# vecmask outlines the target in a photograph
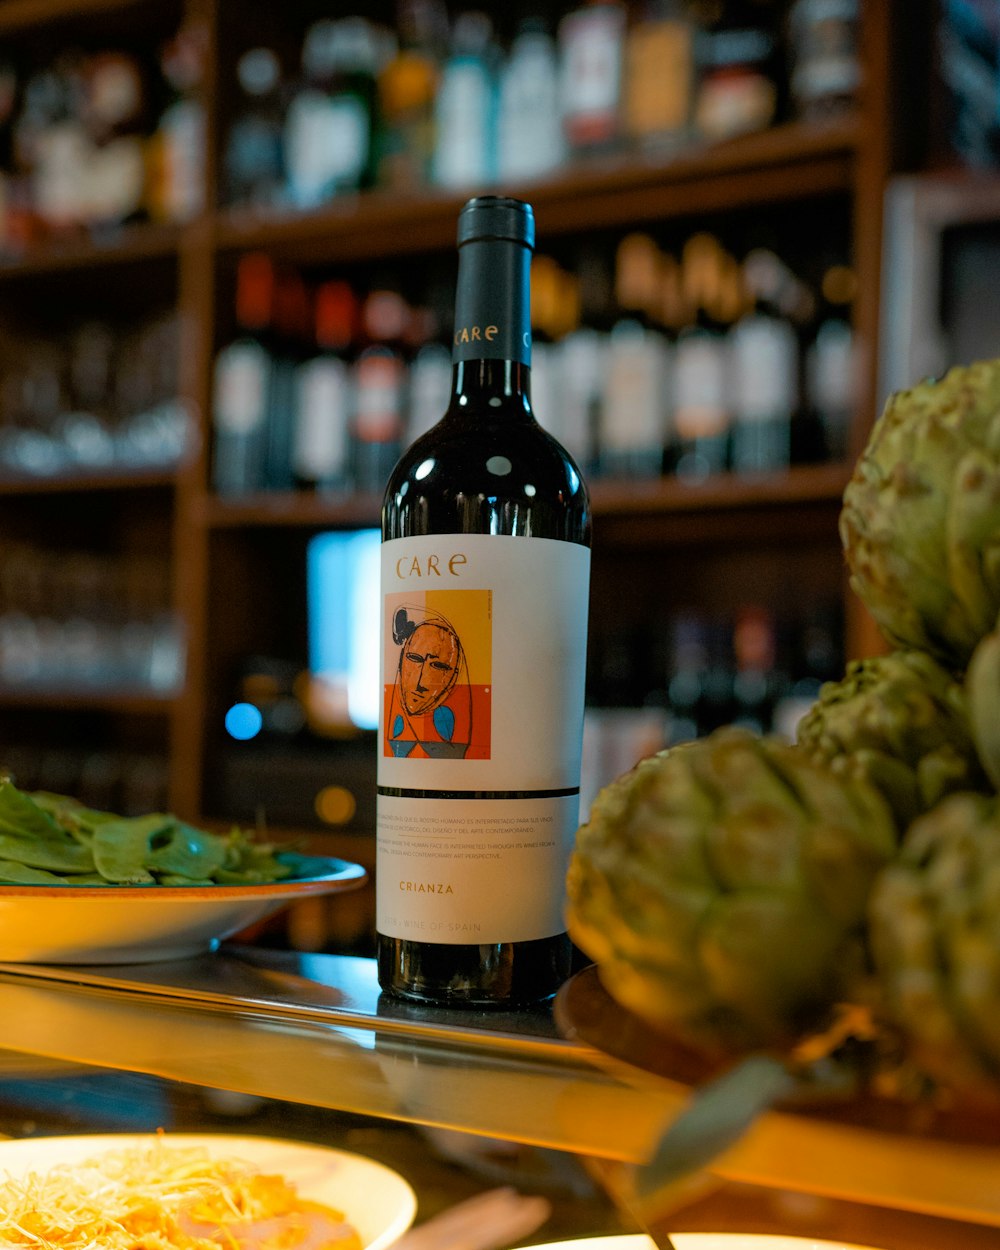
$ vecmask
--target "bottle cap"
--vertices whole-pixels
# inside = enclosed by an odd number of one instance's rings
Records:
[[[492,196],[478,196],[468,201],[459,214],[457,240],[459,248],[470,241],[507,240],[522,244],[530,249],[534,249],[535,231],[533,211],[530,204],[510,197]]]

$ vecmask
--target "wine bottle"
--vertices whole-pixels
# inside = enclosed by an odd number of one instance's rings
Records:
[[[537,1001],[551,995],[570,971],[570,946],[563,927],[563,893],[566,867],[578,818],[590,554],[590,513],[586,488],[574,461],[534,418],[530,398],[529,262],[535,236],[531,206],[510,198],[485,196],[469,200],[458,218],[459,265],[454,335],[452,396],[444,417],[404,453],[386,487],[382,518],[382,713],[379,739],[376,879],[379,981],[384,990],[413,1000],[482,1007]]]

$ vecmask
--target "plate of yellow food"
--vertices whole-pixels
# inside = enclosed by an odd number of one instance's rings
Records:
[[[129,816],[94,810],[68,796],[19,790],[9,778],[0,778],[0,963],[136,963],[190,957],[272,914],[301,896],[336,893],[361,887],[368,877],[360,865],[335,858],[305,855],[276,845],[236,826],[224,833],[201,829],[166,812]]]
[[[386,1250],[411,1225],[417,1208],[413,1190],[400,1174],[366,1157],[322,1146],[275,1138],[233,1135],[156,1133],[65,1136],[0,1142],[0,1246],[82,1250],[99,1245],[104,1250],[279,1250]]]

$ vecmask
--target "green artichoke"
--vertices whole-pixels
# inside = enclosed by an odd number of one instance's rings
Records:
[[[928,654],[908,650],[850,663],[842,680],[824,684],[814,705],[797,726],[797,741],[804,749],[838,773],[864,776],[881,791],[895,813],[901,832],[919,815],[935,805],[947,794],[962,790],[990,790],[972,739],[964,686]]]
[[[982,765],[996,789],[1000,791],[1000,630],[996,630],[981,641],[974,652],[965,676],[965,691],[968,705],[971,730]]]
[[[892,645],[927,651],[952,669],[963,671],[978,641],[993,629],[1000,607],[1000,360],[952,368],[940,381],[926,382],[890,397],[845,490],[839,527],[854,588]]]
[[[871,880],[895,851],[894,820],[881,794],[862,780],[834,774],[794,745],[730,728],[650,757],[601,791],[577,837],[568,875],[568,927],[575,942],[594,960],[609,995],[650,1023],[711,1055],[730,1056],[761,1047],[785,1047],[820,1025],[865,967],[863,923]]]
[[[898,859],[881,873],[873,888],[870,903],[870,942],[884,1016],[897,1031],[904,1051],[917,1069],[965,1103],[1000,1102],[1000,799],[966,793],[952,796],[910,826]]]

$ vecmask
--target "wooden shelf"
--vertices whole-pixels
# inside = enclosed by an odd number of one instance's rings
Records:
[[[120,491],[170,489],[176,485],[178,476],[177,471],[170,469],[149,469],[127,470],[115,468],[78,473],[54,475],[50,477],[33,476],[5,477],[0,474],[0,500],[5,496],[41,495],[101,491]]]
[[[179,226],[143,223],[127,226],[106,236],[76,235],[62,239],[52,239],[26,249],[21,255],[0,257],[0,282],[75,270],[95,269],[108,265],[118,265],[154,260],[166,260],[178,254],[183,231]]]
[[[711,478],[700,484],[690,484],[673,479],[628,482],[599,480],[589,485],[594,515],[607,515],[679,513],[777,507],[784,508],[839,500],[850,475],[850,467],[839,464],[794,467],[788,472],[753,478],[727,474]]]
[[[290,527],[330,526],[346,528],[378,525],[382,499],[373,495],[356,495],[335,499],[311,492],[278,492],[271,494],[258,494],[241,499],[225,499],[209,495],[203,496],[194,509],[198,520],[209,529],[225,529],[279,526]]]
[[[793,508],[800,504],[838,503],[851,472],[849,466],[835,464],[796,467],[785,473],[748,479],[731,474],[719,475],[700,484],[688,484],[669,478],[628,481],[596,480],[588,484],[595,516],[660,515],[770,508]],[[197,506],[198,519],[208,528],[225,529],[270,526],[358,526],[379,524],[380,500],[377,496],[352,496],[336,501],[316,493],[257,494],[238,501],[203,495]]]
[[[854,114],[824,125],[789,123],[737,140],[684,150],[668,161],[623,157],[578,164],[557,178],[503,187],[503,191],[532,201],[543,237],[704,212],[850,191],[860,127]],[[376,256],[400,256],[453,246],[456,216],[467,196],[429,190],[405,195],[380,190],[346,197],[312,213],[265,217],[236,209],[222,211],[217,221],[215,242],[221,250],[276,250],[290,258],[356,260]]]
[[[33,687],[27,684],[19,686],[0,686],[0,708],[13,709],[57,709],[88,710],[149,716],[167,716],[172,710],[174,698],[172,693],[158,693],[132,687],[90,687],[75,685]]]
[[[667,161],[625,156],[578,164],[557,178],[502,189],[532,201],[541,231],[546,237],[592,229],[850,191],[859,127],[854,114],[825,125],[790,123],[734,141],[687,149]],[[381,190],[343,197],[314,212],[262,217],[239,209],[225,210],[190,227],[153,223],[132,224],[104,237],[78,235],[41,242],[19,255],[0,257],[0,281],[74,270],[176,257],[188,237],[205,238],[220,251],[272,250],[300,260],[333,259],[353,260],[418,253],[452,247],[457,213],[467,196],[427,189],[406,195]],[[69,0],[6,0],[19,11],[74,10]],[[0,34],[9,19],[4,5],[0,5]],[[118,0],[121,7],[141,0]]]
[[[3,0],[0,4],[0,35],[9,35],[42,27],[52,23],[69,20],[77,24],[81,19],[102,18],[125,10],[151,7],[150,0]]]

